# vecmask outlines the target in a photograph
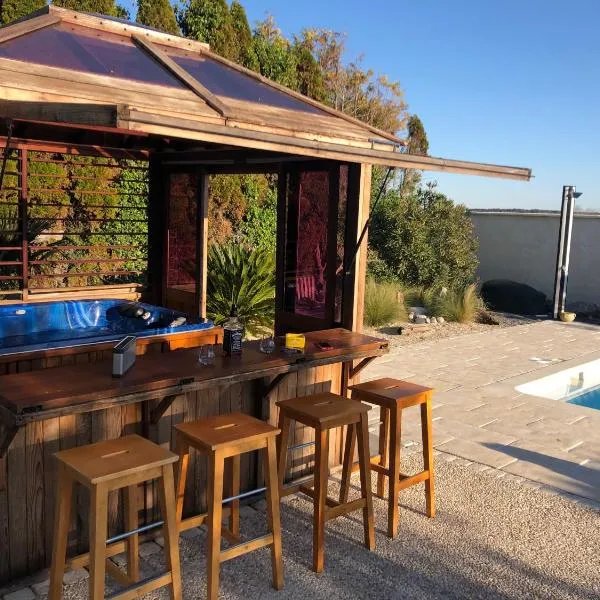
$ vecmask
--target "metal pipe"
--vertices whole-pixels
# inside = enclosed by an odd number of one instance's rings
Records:
[[[222,500],[222,504],[226,504],[232,502],[236,500],[245,498],[254,495],[261,493],[267,490],[267,487],[263,487],[238,494],[239,495],[229,497]]]
[[[133,535],[141,533],[160,527],[164,524],[164,521],[159,521],[148,525],[142,526],[136,529],[116,535],[112,537],[107,539],[106,543],[109,544],[125,539]]]
[[[316,442],[314,441],[304,443],[288,447],[288,452],[290,451],[294,451],[300,449],[310,446],[314,446]]]

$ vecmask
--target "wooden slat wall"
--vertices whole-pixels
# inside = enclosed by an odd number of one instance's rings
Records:
[[[18,433],[4,460],[0,461],[0,584],[50,565],[55,499],[55,467],[53,454],[59,450],[141,431],[142,406],[138,404],[78,415],[68,416],[28,425]],[[172,427],[175,423],[238,410],[261,418],[266,411],[259,399],[257,382],[250,381],[188,394],[177,399],[150,433],[151,440],[166,447],[173,447]],[[269,399],[270,419],[274,424],[277,420],[275,401],[321,390],[339,391],[341,365],[335,365],[305,370],[289,376]],[[206,510],[206,460],[194,454],[191,459],[185,510],[188,515]],[[87,550],[89,503],[88,493],[80,488],[76,492],[70,536],[69,553],[73,555]],[[249,455],[242,462],[242,491],[254,489],[261,480],[257,456]],[[122,503],[115,493],[109,504],[110,534],[122,530]],[[146,486],[145,507],[140,507],[141,520],[153,522],[157,516],[154,486]],[[294,474],[299,476],[309,471],[302,461],[312,458],[313,449],[309,447],[295,455]],[[341,437],[336,434],[331,439],[331,464],[339,463],[341,456]],[[292,443],[300,443],[313,438],[313,432],[298,426]],[[74,357],[62,357],[73,362]],[[95,353],[88,360],[97,359]],[[21,365],[25,370],[30,365]]]

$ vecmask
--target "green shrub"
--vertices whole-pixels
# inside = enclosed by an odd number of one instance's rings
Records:
[[[369,235],[369,246],[377,260],[370,260],[369,273],[379,279],[400,281],[409,286],[423,286],[427,288],[455,285],[463,286],[473,281],[477,265],[477,241],[474,235],[472,223],[465,207],[454,202],[430,186],[407,196],[402,195],[395,188],[387,191],[373,212]]]
[[[407,321],[407,316],[406,309],[403,302],[398,300],[398,293],[399,289],[397,285],[390,283],[376,283],[374,279],[369,278],[366,283],[365,292],[364,319],[365,324],[372,327],[382,326],[400,321]]]
[[[445,294],[439,296],[439,302],[436,308],[437,316],[442,316],[449,321],[455,321],[461,323],[472,323],[483,306],[482,302],[477,293],[476,284],[470,284],[464,287],[451,289]]]
[[[250,250],[239,244],[230,243],[219,246],[215,245],[210,247],[208,257],[207,314],[216,324],[222,324],[228,319],[232,304],[236,305],[239,317],[245,326],[247,333],[253,337],[273,329],[274,320],[275,276],[275,257],[272,250],[263,248]]]

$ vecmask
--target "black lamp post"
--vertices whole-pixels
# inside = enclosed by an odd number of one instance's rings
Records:
[[[555,319],[558,319],[561,312],[565,310],[568,273],[575,202],[575,200],[583,194],[576,191],[575,186],[563,186],[562,202],[558,245],[554,292],[553,315]]]

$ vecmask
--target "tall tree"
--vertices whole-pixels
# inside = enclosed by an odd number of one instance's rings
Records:
[[[6,24],[29,14],[41,8],[46,5],[46,0],[0,0],[0,20],[1,24]]]
[[[254,70],[258,70],[258,62],[253,45],[252,32],[248,22],[246,11],[242,5],[238,0],[234,0],[231,5],[230,13],[232,26],[234,33],[234,37],[235,55],[234,60],[247,68]]]
[[[407,125],[407,142],[406,151],[408,154],[421,155],[427,155],[429,148],[428,138],[422,122],[418,116],[414,114],[409,117]],[[421,171],[412,169],[405,169],[402,178],[400,186],[400,191],[402,195],[414,193],[420,182],[422,177]]]
[[[234,42],[235,38],[231,16],[226,0],[189,0],[178,10],[177,19],[184,36],[208,43],[212,51],[228,59],[235,60],[236,51]]]
[[[115,0],[53,0],[52,4],[64,8],[84,12],[96,13],[113,16],[117,16],[117,8],[115,4]]]
[[[138,23],[178,36],[180,32],[172,5],[170,4],[169,0],[138,0],[138,10],[136,19]]]
[[[253,43],[259,67],[259,72],[264,76],[274,81],[293,89],[297,89],[297,63],[296,56],[289,41],[283,36],[271,14],[265,20],[257,24],[254,32]]]
[[[313,39],[315,34],[314,30],[304,30],[301,36],[294,36],[293,50],[297,64],[296,68],[297,72],[297,91],[316,100],[322,101],[326,100],[325,82],[322,68],[317,61],[313,53],[314,44]]]

